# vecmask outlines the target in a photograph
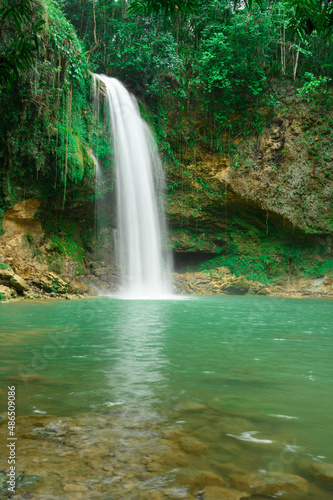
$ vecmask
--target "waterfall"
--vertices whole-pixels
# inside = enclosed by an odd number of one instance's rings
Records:
[[[147,124],[141,118],[137,101],[118,80],[104,75],[94,75],[95,96],[100,94],[100,81],[105,85],[111,133],[116,180],[117,210],[116,260],[121,270],[121,281],[120,285],[121,295],[133,298],[159,298],[169,294],[171,289],[169,276],[165,269],[171,270],[170,253],[167,249],[166,225],[163,207],[165,180],[161,162],[155,141]]]

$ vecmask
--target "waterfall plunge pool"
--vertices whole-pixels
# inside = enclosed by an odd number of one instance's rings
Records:
[[[254,499],[282,498],[327,500],[333,497],[332,400],[333,316],[332,302],[328,300],[222,296],[160,301],[120,300],[107,298],[73,301],[24,302],[1,305],[1,385],[0,396],[2,417],[6,416],[7,386],[16,385],[17,476],[24,471],[26,475],[17,490],[35,498],[186,499],[243,498],[245,493],[255,494]],[[0,481],[8,468],[6,443],[7,423],[4,417],[0,426],[1,444]]]

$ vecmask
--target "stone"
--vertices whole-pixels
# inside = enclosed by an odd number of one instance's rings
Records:
[[[108,448],[100,447],[93,447],[89,448],[85,448],[79,451],[79,456],[86,458],[92,459],[101,458],[108,456],[110,454],[110,450]]]
[[[15,299],[17,296],[17,294],[15,290],[7,286],[0,285],[0,300],[8,300]]]
[[[164,465],[182,466],[186,464],[187,460],[187,458],[185,454],[184,453],[180,451],[168,450],[169,451],[165,451],[158,459],[158,463],[159,462]]]
[[[206,409],[206,406],[201,403],[194,401],[180,401],[174,409],[176,411],[188,411],[193,412],[202,411]]]
[[[70,293],[79,294],[84,294],[89,292],[90,287],[86,284],[81,281],[77,278],[73,278],[69,279],[64,278],[64,281],[67,282],[68,286],[68,290]]]
[[[26,290],[28,290],[28,286],[24,279],[14,272],[11,267],[7,266],[4,269],[1,265],[0,270],[0,282],[1,282],[6,285],[16,289],[17,291],[22,292]]]
[[[246,279],[244,277],[240,276],[229,281],[222,286],[222,290],[226,293],[232,295],[243,295],[249,291],[250,289],[250,282]]]
[[[160,492],[156,491],[152,491],[154,492],[151,492],[149,496],[149,500],[162,500],[163,498],[163,497]]]
[[[308,472],[317,479],[327,483],[329,483],[333,485],[333,464],[326,463],[322,462],[315,462],[310,464],[308,468]]]
[[[241,491],[229,488],[225,488],[217,486],[209,486],[204,488],[202,493],[203,497],[203,500],[245,500],[251,498],[251,495],[245,492],[241,492]]]
[[[99,292],[98,291],[95,287],[96,286],[90,285],[89,284],[89,288],[87,294],[88,295],[92,297],[96,297],[99,296]]]
[[[58,275],[52,272],[48,272],[43,276],[33,278],[33,283],[40,289],[46,292],[51,293],[58,293],[62,294],[67,292],[68,288],[68,284]]]
[[[64,491],[67,492],[87,492],[88,490],[88,488],[82,485],[70,484],[65,484],[64,487]]]
[[[179,483],[190,486],[193,489],[199,490],[207,486],[224,486],[225,484],[224,479],[220,476],[212,472],[203,470],[204,471],[192,472],[184,472],[179,478]]]
[[[179,438],[179,443],[182,450],[188,453],[193,454],[202,454],[207,452],[208,450],[208,446],[196,438],[191,436],[183,436]]]
[[[195,500],[196,497],[193,496],[189,493],[188,492],[186,488],[174,486],[175,487],[165,489],[164,488],[163,493],[168,500]]]
[[[303,478],[296,475],[281,472],[256,472],[254,473],[248,474],[237,479],[234,482],[235,487],[249,492],[254,495],[278,495],[279,499],[290,498],[290,494],[294,495],[292,500],[304,497],[308,490],[308,482]]]

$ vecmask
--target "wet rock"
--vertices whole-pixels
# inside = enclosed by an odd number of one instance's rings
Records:
[[[322,462],[313,462],[315,463],[311,463],[304,467],[308,473],[309,473],[316,479],[333,485],[333,464],[326,463]]]
[[[91,447],[89,448],[85,448],[79,451],[79,455],[82,457],[93,459],[106,457],[110,454],[110,450],[108,448],[104,447]]]
[[[152,491],[154,492],[151,492],[149,496],[149,500],[162,500],[163,498],[163,497],[161,493],[157,491]]]
[[[65,436],[66,435],[66,431],[58,427],[46,426],[48,427],[37,427],[32,431],[32,435],[44,438],[45,437]]]
[[[224,486],[225,482],[222,477],[212,472],[208,471],[198,471],[193,472],[184,472],[179,478],[179,483],[190,486],[194,490],[199,490],[207,486]]]
[[[305,479],[299,476],[291,474],[275,472],[255,472],[257,473],[248,474],[235,480],[234,483],[235,487],[247,491],[255,495],[277,495],[281,498],[290,498],[290,494],[292,494],[294,499],[302,498],[308,492],[308,484]]]
[[[248,493],[233,489],[227,488],[223,488],[216,486],[209,486],[204,488],[202,493],[203,497],[203,500],[246,500],[252,497]]]
[[[174,487],[163,490],[163,494],[164,494],[166,499],[171,500],[179,500],[177,499],[186,500],[195,500],[195,497],[188,493],[187,488],[181,487]]]
[[[158,473],[163,472],[163,468],[161,464],[157,462],[149,462],[146,466],[146,467],[149,472]]]
[[[202,454],[207,452],[208,450],[208,446],[196,438],[191,436],[181,436],[178,441],[182,450],[188,453],[193,454]]]
[[[185,454],[180,451],[174,452],[170,451],[163,453],[162,457],[157,460],[164,465],[167,465],[182,466],[186,464],[188,460]]]
[[[28,289],[28,286],[24,279],[17,274],[15,274],[11,267],[7,266],[5,268],[1,267],[0,268],[0,283],[4,284],[15,289],[20,292],[22,292]]]
[[[88,491],[88,488],[82,485],[70,484],[64,484],[64,486],[63,487],[65,492],[84,492]]]
[[[191,411],[189,412],[196,411],[202,411],[206,409],[206,406],[198,402],[194,401],[180,401],[174,409],[176,411]]]

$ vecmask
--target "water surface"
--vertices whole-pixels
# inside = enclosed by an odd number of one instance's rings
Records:
[[[332,499],[332,491],[303,474],[301,465],[304,461],[333,463],[332,397],[333,319],[332,302],[324,300],[245,297],[199,297],[186,300],[136,301],[105,298],[77,301],[59,301],[3,304],[0,309],[1,331],[0,369],[2,382],[1,407],[5,409],[7,384],[16,384],[18,416],[66,417],[83,421],[89,414],[110,417],[120,437],[127,425],[140,430],[149,428],[179,444],[186,436],[199,446],[197,450],[180,445],[188,461],[179,467],[217,472],[232,466],[245,473],[263,470],[300,474],[309,480],[312,488],[309,498]],[[138,431],[125,436],[133,451],[140,439]],[[164,477],[157,489],[165,488]],[[163,471],[156,471],[155,477],[166,472],[165,465]]]

